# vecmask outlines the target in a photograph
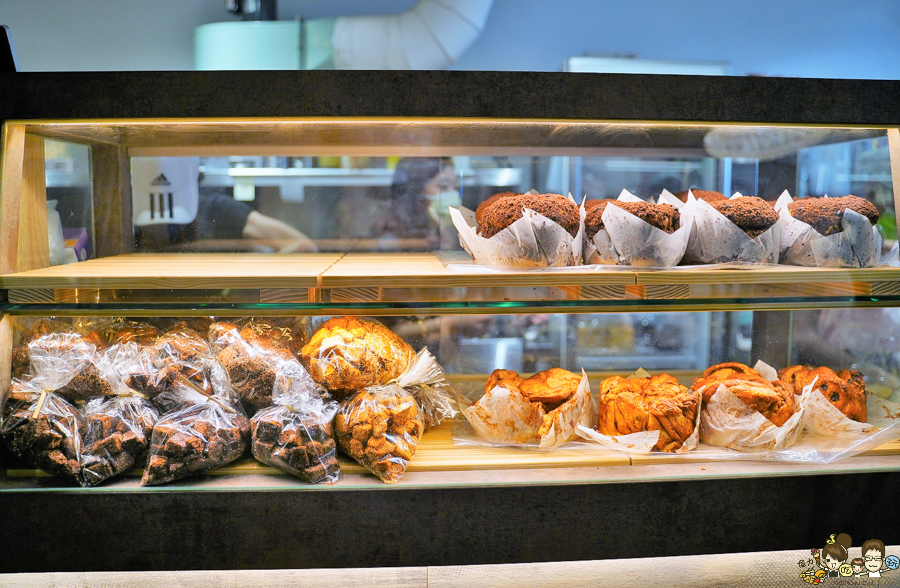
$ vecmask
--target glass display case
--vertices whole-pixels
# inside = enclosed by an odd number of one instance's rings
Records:
[[[161,327],[202,317],[305,317],[312,329],[331,316],[374,316],[417,349],[427,347],[442,365],[462,404],[479,399],[492,369],[511,369],[528,374],[556,367],[586,373],[595,397],[604,378],[636,372],[669,373],[688,386],[713,363],[765,361],[776,368],[805,363],[863,372],[869,394],[900,402],[900,272],[889,254],[896,245],[895,187],[900,180],[900,108],[893,82],[451,72],[188,72],[180,73],[0,74],[0,116],[3,120],[0,212],[0,392],[9,393],[15,347],[34,317],[59,317],[66,321],[128,317]],[[0,556],[7,571],[357,567],[523,562],[794,549],[815,545],[836,528],[900,544],[895,504],[900,487],[900,442],[895,440],[834,463],[753,460],[736,451],[728,459],[564,447],[550,452],[462,443],[465,420],[459,416],[427,431],[399,484],[386,485],[344,456],[337,484],[310,486],[246,456],[235,463],[166,486],[140,487],[140,469],[93,488],[73,488],[4,453],[0,489],[5,502]],[[488,268],[476,265],[460,245],[447,207],[475,207],[496,192],[533,190],[590,199],[615,198],[623,188],[646,200],[688,189],[743,193],[774,201],[785,189],[796,197],[860,194],[879,208],[884,263],[868,268],[805,267],[777,264],[744,266]],[[147,162],[160,166],[147,199],[136,170]],[[48,559],[15,538],[27,535],[51,547],[56,556]],[[404,189],[422,166],[434,168],[413,194]],[[78,530],[60,532],[49,513],[65,513]],[[187,174],[188,196],[176,192],[175,168]],[[834,513],[822,514],[821,496],[835,497]],[[777,531],[775,520],[803,522]],[[264,230],[247,229],[262,216]],[[56,225],[63,241],[52,246]]]

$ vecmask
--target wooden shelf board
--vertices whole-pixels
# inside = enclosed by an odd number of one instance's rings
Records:
[[[473,287],[532,287],[566,285],[629,285],[635,283],[634,275],[631,271],[615,272],[590,272],[570,271],[536,272],[525,270],[501,270],[494,272],[476,272],[470,273],[448,269],[434,253],[349,253],[322,275],[322,288],[381,287],[402,288],[409,287],[432,288]]]
[[[763,267],[755,266],[749,269],[708,269],[641,271],[635,271],[636,283],[645,285],[678,284],[751,284],[853,282],[885,282],[900,281],[900,269],[891,267],[881,267],[860,269],[842,268],[819,268],[779,265],[772,265]]]
[[[314,288],[318,286],[318,276],[342,257],[341,253],[313,254],[126,254],[0,276],[0,288],[18,289],[35,288],[169,289]]]

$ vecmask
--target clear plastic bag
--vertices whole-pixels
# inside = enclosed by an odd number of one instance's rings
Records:
[[[17,317],[15,324],[20,335],[17,339],[17,344],[13,346],[11,364],[12,378],[22,378],[27,374],[31,373],[31,364],[29,350],[29,343],[47,334],[72,330],[71,322],[60,319],[50,318],[43,318],[31,320],[25,317]]]
[[[80,415],[74,406],[51,391],[56,382],[39,376],[27,381],[13,380],[8,400],[4,407],[4,416],[0,432],[10,452],[27,463],[77,484],[81,484],[81,446],[84,424]]]
[[[196,331],[181,323],[176,323],[164,334],[143,349],[129,370],[125,381],[126,385],[142,393],[156,403],[156,398],[180,382],[184,385],[184,380],[208,394],[213,391],[208,374],[214,361],[212,351],[204,338]],[[164,410],[168,407],[160,406]]]
[[[333,401],[324,402],[315,388],[289,378],[281,378],[276,386],[275,404],[258,412],[250,419],[252,456],[263,463],[276,467],[309,483],[332,483],[338,480],[340,468],[336,455],[337,450],[332,431],[332,421],[338,409],[338,403]],[[285,390],[281,394],[279,388]]]
[[[72,332],[54,332],[42,336],[31,341],[28,345],[32,373],[45,376],[47,381],[53,381],[53,391],[68,402],[81,403],[100,397],[110,397],[115,393],[110,382],[112,376],[109,372],[108,365],[102,361],[102,353],[92,339]]]
[[[159,330],[154,326],[148,323],[129,320],[127,319],[115,319],[109,326],[109,340],[112,345],[133,342],[142,348],[153,343],[159,335]]]
[[[415,355],[414,349],[401,338],[379,322],[370,319],[355,317],[335,317],[324,323],[314,334],[302,350],[302,360],[314,380],[324,386],[337,397],[341,398],[367,387],[386,384],[398,378],[407,370]]]
[[[138,396],[124,395],[108,400],[95,399],[84,407],[85,430],[81,453],[82,469],[82,486],[94,486],[109,478],[126,472],[135,467],[145,467],[152,429],[159,416],[157,410],[146,400]]]
[[[231,386],[238,394],[250,411],[254,412],[272,404],[273,388],[279,374],[284,373],[295,379],[304,380],[305,384],[315,387],[314,381],[287,346],[281,330],[266,322],[250,321],[240,329],[233,323],[221,322],[213,323],[209,331],[211,345],[217,354],[216,358],[228,374]]]
[[[396,483],[406,470],[424,430],[424,422],[415,399],[408,391],[396,384],[366,388],[342,402],[334,420],[335,432],[341,450],[387,483]]]
[[[148,462],[141,481],[143,486],[161,484],[194,475],[229,463],[241,457],[248,448],[250,432],[249,422],[240,405],[231,394],[224,393],[207,396],[201,394],[198,389],[193,389],[182,384],[177,384],[170,394],[177,394],[183,398],[176,409],[161,416],[153,427]]]

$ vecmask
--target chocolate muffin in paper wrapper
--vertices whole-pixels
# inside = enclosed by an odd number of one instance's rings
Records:
[[[584,260],[586,264],[617,265],[617,264],[650,267],[671,267],[678,264],[683,257],[691,232],[690,217],[680,218],[679,226],[670,232],[654,226],[643,219],[609,202],[602,211],[602,227],[592,235],[586,224],[585,231]],[[616,201],[622,202],[645,203],[624,189]],[[667,202],[661,202],[674,207],[679,218],[678,210],[682,203],[672,196],[677,205]]]
[[[840,267],[855,268],[874,267],[879,264],[883,240],[870,218],[847,207],[837,222],[841,228],[830,227],[829,234],[822,234],[811,225],[792,216],[789,209],[792,199],[786,190],[776,202],[776,208],[785,224],[781,239],[781,263],[792,265],[815,267]]]
[[[782,233],[784,222],[780,218],[759,234],[752,236],[704,200],[698,200],[689,193],[687,203],[681,208],[682,218],[689,217],[692,225],[691,233],[683,260],[684,263],[706,264],[723,263],[756,264],[778,264]],[[768,206],[763,199],[759,199],[760,206]],[[730,200],[743,197],[737,192]],[[717,201],[716,206],[724,204]]]
[[[581,220],[574,235],[552,219],[528,208],[522,209],[522,216],[500,231],[488,238],[480,236],[473,211],[462,208],[450,208],[451,219],[459,234],[460,243],[479,265],[522,268],[559,267],[582,265],[583,259],[583,229],[584,207],[577,207],[578,215]],[[570,195],[571,206],[576,206]]]

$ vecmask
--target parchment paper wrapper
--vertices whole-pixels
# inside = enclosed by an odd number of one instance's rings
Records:
[[[549,449],[563,444],[574,436],[578,425],[590,426],[595,418],[588,379],[585,372],[574,395],[564,403],[549,413],[552,423],[549,429],[542,437],[539,433],[546,413],[540,403],[532,403],[519,393],[497,386],[490,390],[477,402],[462,412],[479,437],[492,443],[515,445],[531,445],[541,449]]]
[[[579,425],[575,433],[584,439],[599,444],[603,447],[626,453],[645,455],[651,453],[659,439],[660,430],[648,431],[618,436],[612,436],[599,433],[594,427],[596,423],[592,422],[589,426]],[[698,409],[694,424],[694,430],[681,447],[673,452],[654,452],[668,455],[685,453],[694,449],[699,445],[700,437],[700,412]],[[628,377],[650,377],[650,374],[641,368]]]
[[[678,264],[684,254],[691,232],[690,224],[685,224],[685,219],[682,215],[680,228],[671,234],[655,227],[636,216],[616,206],[606,206],[602,215],[604,227],[590,239],[586,239],[584,248],[585,262],[589,264],[627,265],[647,267],[671,267]],[[616,200],[624,202],[641,202],[641,200],[624,189]]]
[[[816,267],[847,267],[851,268],[872,267],[879,265],[882,245],[882,238],[876,227],[864,216],[852,210],[846,210],[841,220],[844,231],[826,236],[822,235],[810,225],[791,216],[787,206],[792,201],[789,194],[785,190],[776,203],[776,209],[784,223],[781,239],[781,263],[793,265]]]
[[[731,448],[740,451],[777,450],[789,447],[795,443],[802,432],[805,424],[806,406],[809,402],[812,388],[804,389],[803,395],[795,396],[795,409],[793,415],[780,427],[775,425],[756,410],[748,406],[724,386],[720,385],[701,413],[700,432],[701,440],[712,445]],[[777,372],[768,364],[758,361],[754,368],[769,381],[777,380]]]
[[[574,238],[557,223],[546,217],[529,209],[524,209],[523,217],[489,239],[478,236],[473,212],[464,208],[450,208],[450,216],[459,234],[460,244],[474,259],[476,264],[509,267],[556,267],[581,265],[582,259],[584,206],[580,210],[582,224]]]
[[[702,264],[735,262],[747,264],[778,263],[784,220],[780,218],[771,228],[755,238],[751,238],[741,229],[725,217],[705,201],[697,199],[689,192],[687,202],[681,209],[683,224],[686,214],[693,218],[691,234],[683,260],[688,263],[698,263]],[[732,198],[739,197],[740,193],[735,193]]]

